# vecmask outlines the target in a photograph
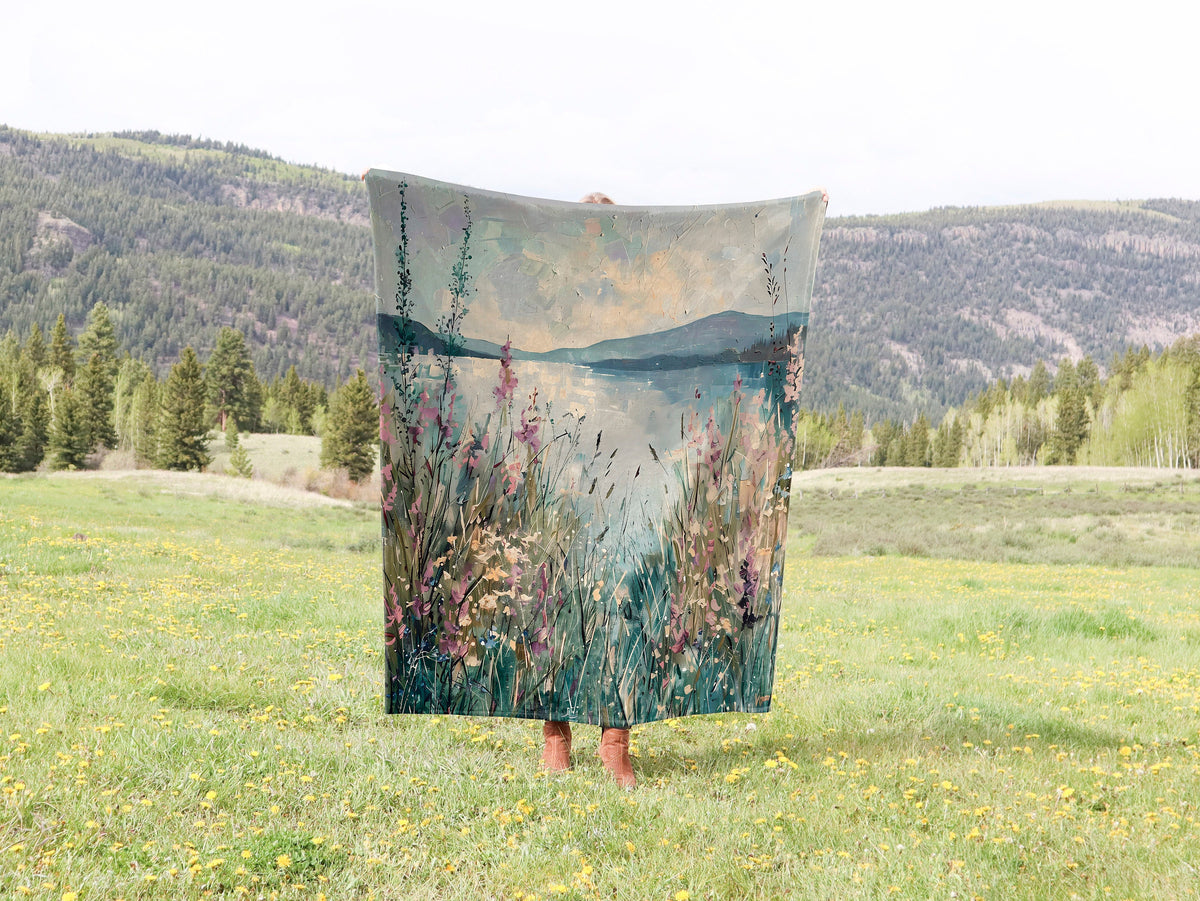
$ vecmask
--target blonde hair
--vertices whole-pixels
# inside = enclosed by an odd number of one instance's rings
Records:
[[[612,199],[602,192],[593,192],[584,196],[580,201],[581,203],[612,204],[616,203]]]

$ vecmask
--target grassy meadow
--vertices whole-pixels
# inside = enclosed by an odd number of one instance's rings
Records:
[[[276,482],[293,482],[298,478],[319,469],[321,439],[317,437],[274,433],[242,433],[238,439],[245,448],[256,477]],[[231,472],[229,461],[231,454],[222,434],[214,432],[210,440],[209,449],[213,459],[209,469],[214,472]]]
[[[379,522],[376,509],[263,483],[211,475],[87,473],[0,479],[0,897],[62,899],[206,898],[693,899],[756,898],[1187,898],[1200,896],[1200,482],[1195,475],[1132,470],[918,471],[811,472],[796,476],[774,710],[770,714],[693,717],[634,729],[636,791],[618,791],[594,757],[599,730],[578,727],[574,771],[551,778],[537,772],[541,724],[522,720],[383,716]]]

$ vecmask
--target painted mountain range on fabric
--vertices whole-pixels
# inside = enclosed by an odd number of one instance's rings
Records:
[[[727,311],[702,318],[692,323],[658,332],[602,341],[580,348],[559,348],[544,352],[525,351],[515,346],[510,349],[512,359],[576,364],[599,369],[636,371],[680,369],[701,365],[759,362],[784,358],[792,335],[807,325],[809,313],[803,312],[766,316]],[[415,320],[410,320],[411,345],[421,352],[446,353],[446,346],[442,337]],[[502,356],[502,346],[493,342],[465,337],[454,355],[496,359]],[[401,344],[401,319],[387,314],[378,314],[379,328],[386,353],[394,353]]]

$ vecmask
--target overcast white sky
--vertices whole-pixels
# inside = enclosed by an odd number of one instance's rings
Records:
[[[651,0],[376,3],[359,0],[259,4],[254,0],[187,3],[58,0],[6,8],[0,48],[0,122],[22,129],[61,132],[155,129],[250,144],[287,159],[355,173],[373,165],[491,189],[569,200],[594,189],[635,204],[687,204],[754,200],[828,189],[831,215],[908,211],[946,205],[1007,204],[1056,199],[1200,198],[1200,116],[1196,112],[1200,5],[1154,0],[1122,4],[1058,2],[885,2],[662,3]]]

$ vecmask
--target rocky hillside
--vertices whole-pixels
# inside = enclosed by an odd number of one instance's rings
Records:
[[[251,148],[154,133],[90,136],[35,135],[0,126],[0,329],[26,333],[35,321],[47,332],[60,311],[77,330],[97,299],[110,305],[124,347],[164,369],[189,342],[207,355],[221,326],[233,324],[249,336],[260,375],[272,379],[294,363],[301,375],[331,383],[361,365],[371,371],[375,339],[372,262],[365,191],[356,177],[284,163]],[[821,410],[844,404],[874,417],[940,413],[996,378],[1028,372],[1036,361],[1091,355],[1103,366],[1127,345],[1161,346],[1200,329],[1200,202],[1158,200],[1115,203],[1083,202],[1004,208],[953,208],[908,215],[826,220],[810,330],[806,401]]]
[[[898,403],[910,410],[935,411],[994,379],[1028,373],[1035,361],[1091,355],[1102,367],[1125,346],[1161,346],[1200,329],[1200,203],[1175,200],[1116,203],[1055,203],[1009,208],[942,209],[901,216],[830,220],[823,236],[810,343],[809,385],[815,398],[848,397],[847,406],[882,412],[881,403]]]

